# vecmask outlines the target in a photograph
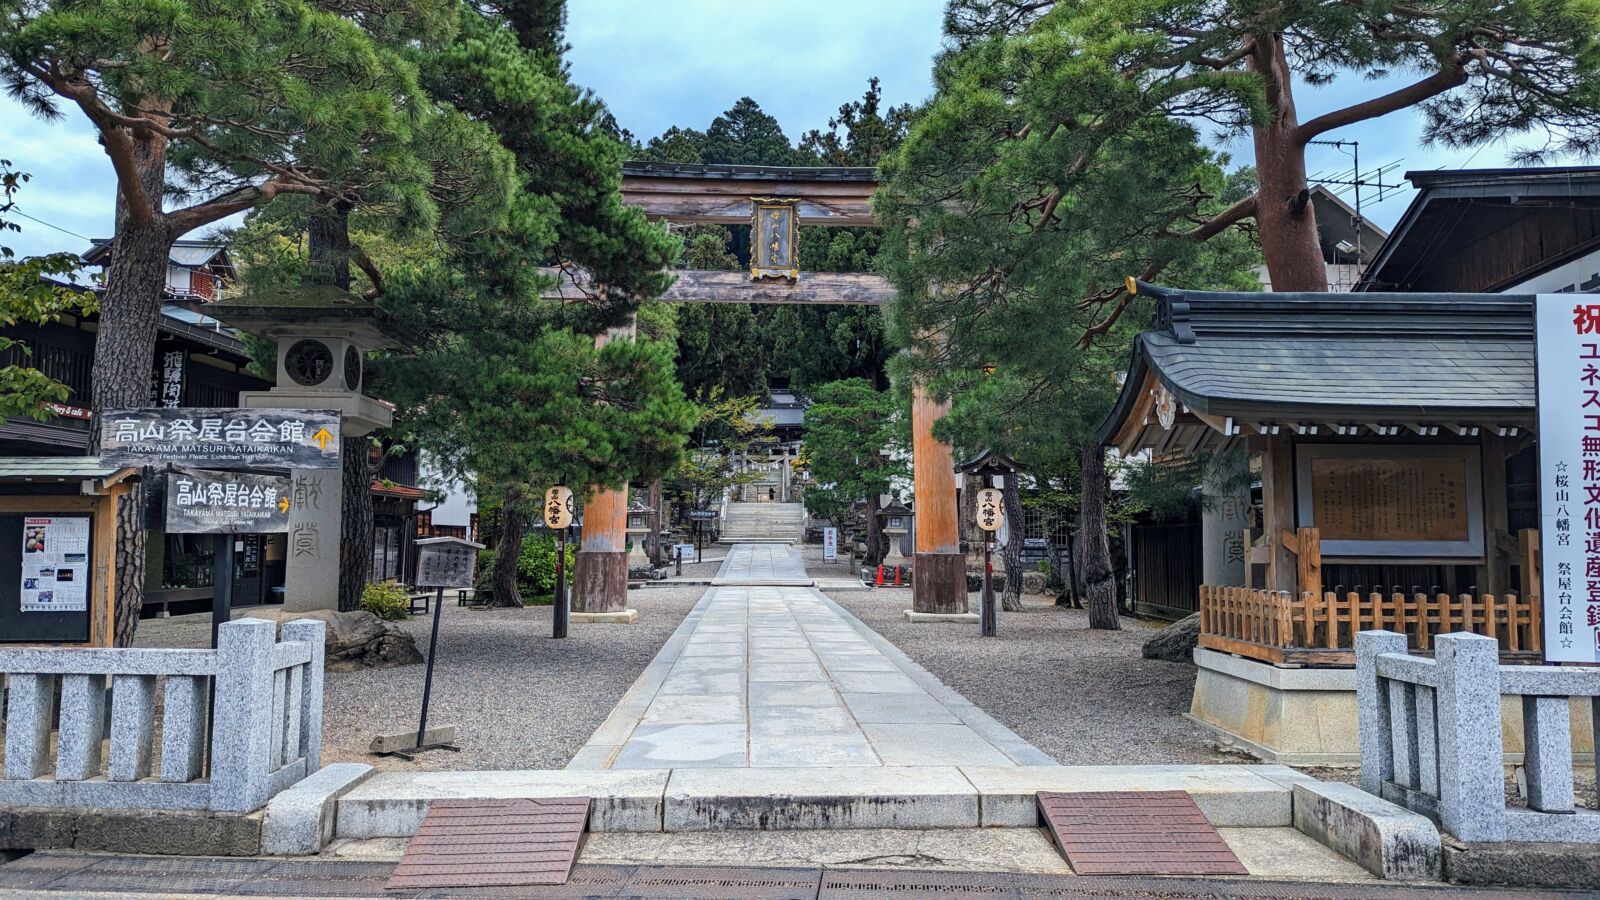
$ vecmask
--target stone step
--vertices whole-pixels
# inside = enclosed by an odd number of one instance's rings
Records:
[[[434,799],[588,796],[594,799],[590,830],[632,832],[805,829],[1037,827],[1036,791],[1186,790],[1217,827],[1283,827],[1292,824],[1292,785],[1308,778],[1282,765],[1216,765],[1127,766],[905,767],[879,766],[838,767],[388,772],[375,775],[338,799],[336,829],[339,838],[407,837],[414,834]]]

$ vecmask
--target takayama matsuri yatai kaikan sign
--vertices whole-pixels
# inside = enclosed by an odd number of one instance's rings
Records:
[[[109,409],[100,416],[101,458],[104,465],[128,466],[181,465],[204,468],[256,468],[320,469],[341,467],[340,416],[337,411],[311,410],[206,408]]]

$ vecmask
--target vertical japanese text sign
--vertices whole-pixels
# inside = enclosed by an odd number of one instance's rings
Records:
[[[1537,390],[1544,650],[1547,661],[1600,661],[1600,296],[1586,303],[1582,294],[1538,295],[1536,302]]]

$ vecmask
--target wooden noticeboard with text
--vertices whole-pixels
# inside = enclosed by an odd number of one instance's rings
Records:
[[[1478,446],[1302,444],[1296,448],[1298,526],[1319,529],[1324,556],[1360,557],[1462,559],[1481,556],[1485,550],[1480,453]]]

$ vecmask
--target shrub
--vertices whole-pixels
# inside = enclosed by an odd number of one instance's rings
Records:
[[[553,595],[555,586],[556,539],[547,533],[536,533],[525,537],[518,559],[518,586],[525,602],[548,602]],[[484,550],[479,553],[475,587],[481,592],[492,591],[492,578],[496,551]],[[576,542],[569,542],[566,549],[566,573],[570,583],[575,562]]]
[[[410,605],[409,594],[404,585],[391,581],[379,583],[371,583],[364,588],[360,608],[369,612],[386,621],[396,621],[410,618]]]

